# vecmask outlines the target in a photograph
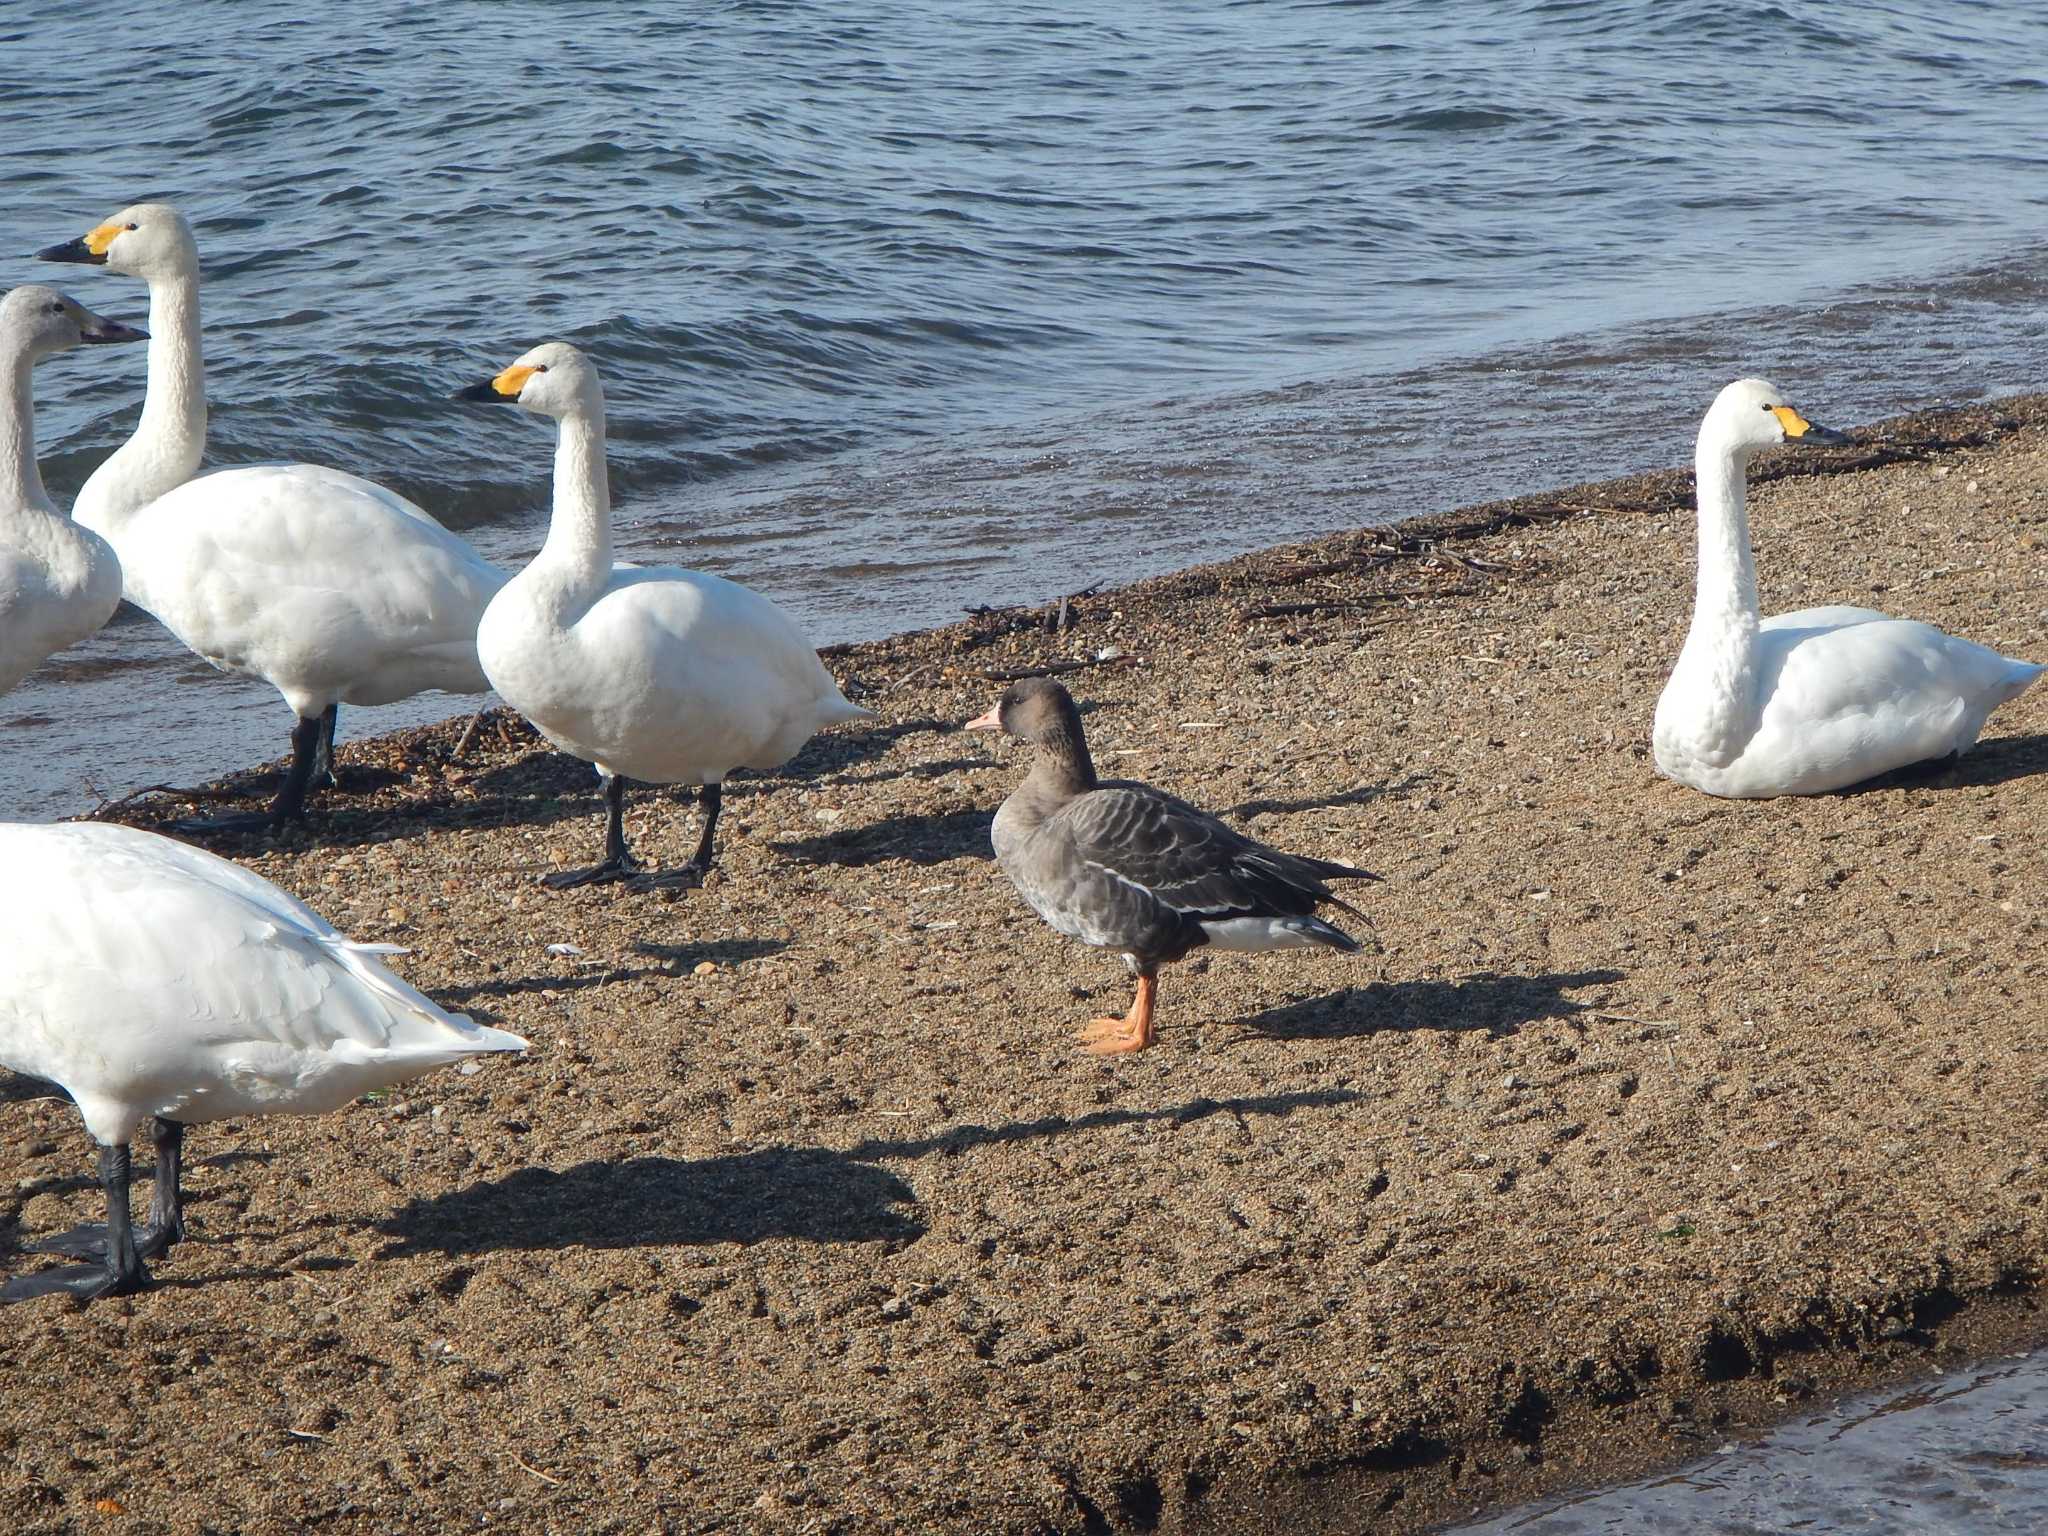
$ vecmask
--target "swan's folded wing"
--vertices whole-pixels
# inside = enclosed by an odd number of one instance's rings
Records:
[[[321,1053],[345,1044],[368,1054],[407,1049],[468,1034],[477,1027],[446,1013],[384,966],[370,947],[352,944],[303,903],[245,868],[168,839],[110,826],[26,829],[39,835],[8,838],[8,852],[26,866],[0,902],[0,917],[10,932],[8,975],[0,981],[0,1003],[25,1028],[30,1018],[104,1018],[141,1053],[185,1054],[253,1043]]]
[[[216,472],[178,486],[143,511],[123,544],[124,564],[140,575],[149,609],[191,647],[236,669],[255,669],[257,656],[279,647],[310,648],[352,658],[455,640],[473,643],[477,618],[506,578],[464,542],[403,498],[359,477],[309,464],[253,466]]]
[[[1939,735],[1977,700],[2004,692],[2015,664],[1989,648],[1949,635],[1923,622],[1881,617],[1835,627],[1771,626],[1759,633],[1759,693],[1765,700],[1765,726],[1775,717],[1818,723],[1875,715],[1903,725],[1918,721]]]

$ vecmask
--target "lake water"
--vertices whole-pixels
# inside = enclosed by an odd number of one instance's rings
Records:
[[[551,440],[537,422],[444,399],[548,336],[583,344],[608,381],[616,510],[626,555],[697,564],[745,579],[791,606],[821,643],[947,620],[971,603],[1033,600],[1294,537],[1687,458],[1695,416],[1729,376],[1766,370],[1825,422],[2042,384],[2048,162],[2048,7],[1958,3],[1829,8],[1659,0],[1295,3],[754,0],[748,3],[234,5],[223,0],[17,0],[0,11],[0,281],[60,281],[106,313],[142,318],[139,283],[27,257],[145,196],[183,205],[203,244],[212,466],[295,458],[349,467],[403,490],[509,564],[539,543]],[[50,817],[154,780],[184,781],[282,753],[288,717],[267,686],[217,677],[133,614],[0,701],[0,814]],[[46,479],[62,500],[135,423],[144,364],[139,347],[64,357],[37,371]],[[461,702],[435,696],[345,719],[356,733],[453,712]]]
[[[1727,1446],[1685,1468],[1619,1488],[1550,1501],[1450,1532],[1446,1536],[1750,1536],[1997,1536],[2036,1536],[2048,1528],[2048,1357],[2034,1353],[1953,1371],[1911,1389],[1855,1398],[1792,1421],[1752,1444]]]

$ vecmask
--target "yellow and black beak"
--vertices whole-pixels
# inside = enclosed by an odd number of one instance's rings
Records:
[[[114,240],[125,227],[114,222],[99,226],[82,237],[45,248],[37,253],[38,259],[60,262],[91,265],[105,265],[107,260],[107,252]]]
[[[105,265],[106,255],[93,253],[83,237],[48,247],[35,253],[38,260],[93,265]]]
[[[1845,434],[1810,422],[1792,407],[1780,405],[1770,408],[1779,420],[1787,441],[1804,446],[1831,446],[1847,444],[1851,441]]]
[[[461,401],[476,403],[516,404],[526,381],[539,369],[525,365],[514,365],[505,369],[488,381],[470,386],[457,392],[452,398]]]

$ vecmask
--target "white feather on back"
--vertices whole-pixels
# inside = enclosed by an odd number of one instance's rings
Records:
[[[179,485],[138,511],[117,534],[129,600],[153,614],[187,646],[219,668],[268,680],[300,716],[318,715],[330,702],[378,706],[430,688],[481,693],[488,685],[476,656],[476,625],[506,577],[422,509],[381,486],[338,470],[303,463],[226,469]]]
[[[235,1114],[329,1110],[366,1091],[473,1054],[524,1048],[524,1040],[445,1012],[380,962],[388,946],[353,944],[302,902],[240,866],[165,838],[115,825],[0,825],[0,932],[7,936],[0,976],[0,1064],[59,1082],[73,1094],[96,1137],[118,1141],[148,1113],[196,1123]]]
[[[711,574],[676,568],[615,564],[603,589],[583,610],[556,617],[546,610],[545,595],[514,580],[493,603],[478,633],[479,651],[492,685],[558,746],[613,773],[650,783],[719,782],[735,767],[773,769],[795,754],[817,729],[868,714],[845,700],[804,635],[779,607],[750,589]]]

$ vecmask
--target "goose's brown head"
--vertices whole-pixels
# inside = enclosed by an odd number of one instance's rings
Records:
[[[1039,745],[1052,738],[1080,739],[1082,735],[1078,709],[1064,685],[1047,678],[1031,678],[1012,683],[986,713],[966,723],[967,730],[999,730]]]

